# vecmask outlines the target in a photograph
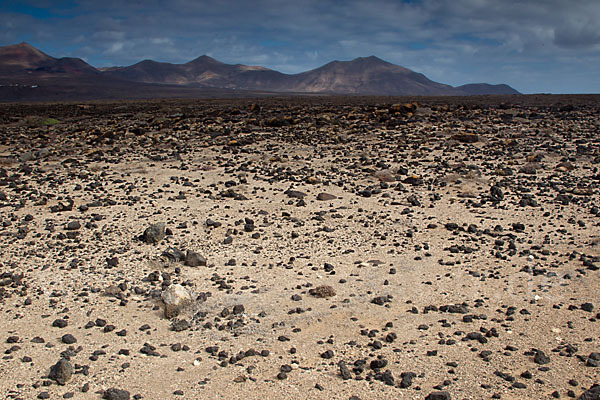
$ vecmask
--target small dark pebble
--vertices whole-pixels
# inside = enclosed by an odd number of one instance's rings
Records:
[[[61,341],[66,344],[73,344],[77,342],[77,340],[73,335],[69,334],[66,334],[61,337]]]
[[[538,350],[535,355],[534,358],[534,362],[537,364],[542,365],[547,364],[550,362],[550,358],[543,352],[544,351]]]
[[[103,399],[108,400],[129,400],[130,398],[130,394],[128,391],[120,389],[114,388],[110,388],[104,392]]]
[[[322,353],[321,352],[321,357],[325,359],[330,359],[334,356],[334,352],[332,350],[328,350]]]
[[[54,327],[63,328],[67,326],[68,324],[68,322],[66,320],[62,319],[57,319],[53,321],[52,326]]]
[[[451,398],[449,392],[445,391],[437,391],[429,394],[425,399],[426,400],[451,400]]]

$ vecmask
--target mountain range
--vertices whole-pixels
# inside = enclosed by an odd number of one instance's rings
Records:
[[[71,100],[164,97],[202,97],[245,96],[275,94],[331,94],[354,95],[412,95],[416,96],[439,95],[452,95],[456,96],[498,94],[518,94],[519,92],[507,85],[471,84],[456,87],[432,81],[422,74],[403,67],[386,62],[374,56],[357,58],[351,61],[334,61],[315,69],[297,74],[286,74],[260,66],[251,66],[240,64],[226,64],[204,55],[184,64],[176,64],[145,60],[131,66],[103,68],[95,68],[79,58],[54,58],[26,43],[0,47],[0,101]]]

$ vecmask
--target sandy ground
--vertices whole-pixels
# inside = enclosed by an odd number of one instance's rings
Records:
[[[106,389],[117,388],[143,399],[350,399],[423,399],[432,392],[445,391],[449,399],[529,399],[577,397],[599,380],[600,254],[598,101],[569,108],[548,104],[470,104],[464,108],[456,98],[444,105],[423,102],[414,116],[395,112],[381,99],[262,101],[259,111],[244,102],[161,102],[23,107],[1,126],[0,214],[3,225],[0,235],[0,337],[4,354],[0,362],[0,398],[109,398]],[[183,284],[194,297],[175,319],[165,319],[160,293],[172,284]],[[161,256],[169,248],[194,251],[206,257],[207,265],[193,267]],[[68,359],[74,372],[62,386],[48,375],[60,358]],[[140,239],[146,227],[165,222],[168,234],[154,245]],[[328,285],[336,295],[318,298],[309,290]],[[61,123],[46,126],[31,115],[56,118]],[[173,322],[187,320],[187,330],[173,331]],[[340,362],[347,363],[350,379],[342,379]],[[233,314],[234,305],[243,305],[243,313]],[[318,201],[321,192],[334,196]],[[235,355],[255,349],[236,361]],[[69,333],[77,342],[64,343]],[[61,208],[73,200],[72,210]]]

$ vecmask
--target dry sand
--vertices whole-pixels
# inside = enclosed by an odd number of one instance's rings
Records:
[[[578,397],[599,380],[600,341],[600,212],[600,127],[598,98],[517,98],[423,99],[417,112],[391,107],[395,99],[263,99],[256,107],[245,101],[175,101],[73,105],[6,105],[1,129],[0,168],[0,337],[4,354],[0,362],[0,397],[10,399],[60,398],[229,399],[423,399],[434,391],[440,399],[534,399]],[[181,283],[194,298],[175,318],[165,319],[161,291]],[[205,257],[208,265],[190,266],[162,255],[168,249],[196,252]],[[50,375],[51,367],[64,357],[74,370],[61,386]],[[168,233],[155,244],[142,241],[145,229],[164,222]],[[320,297],[310,290],[327,285]]]

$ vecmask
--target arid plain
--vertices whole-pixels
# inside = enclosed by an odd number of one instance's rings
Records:
[[[392,98],[376,97],[326,97],[23,104],[3,104],[0,116],[0,325],[0,397],[10,399],[60,398],[91,399],[504,399],[599,398],[600,364],[600,96],[541,96]]]

